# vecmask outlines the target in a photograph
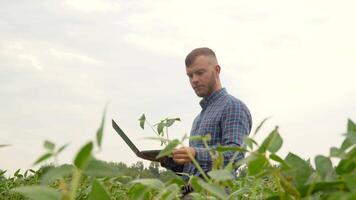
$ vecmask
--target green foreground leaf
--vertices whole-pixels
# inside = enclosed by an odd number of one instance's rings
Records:
[[[39,158],[35,161],[33,165],[39,164],[40,163],[46,160],[52,156],[54,154],[50,153],[46,153],[44,154]]]
[[[122,175],[124,174],[118,170],[120,169],[114,167],[107,163],[103,161],[95,159],[91,159],[88,163],[84,171],[84,174],[95,177],[116,177]]]
[[[51,151],[53,151],[55,148],[55,144],[53,142],[46,140],[45,141],[43,145],[45,148]]]
[[[103,135],[103,133],[105,121],[106,112],[107,108],[107,104],[106,104],[104,109],[102,119],[101,124],[96,133],[96,138],[97,144],[99,148],[100,150],[101,148],[102,141]]]
[[[144,127],[146,119],[145,114],[141,114],[143,115],[139,118],[140,126],[143,130],[144,128]]]
[[[319,155],[315,157],[315,164],[317,172],[319,173],[322,178],[325,178],[327,174],[331,174],[334,170],[331,160],[327,157],[320,155]]]
[[[208,175],[213,179],[217,181],[223,181],[230,180],[234,179],[233,175],[229,172],[225,170],[214,170],[209,172],[208,171]]]
[[[76,165],[79,169],[83,169],[86,165],[87,163],[91,158],[91,152],[93,148],[93,143],[91,142],[89,142],[81,148],[81,149],[76,156],[74,161],[75,167]]]
[[[111,200],[110,196],[109,195],[105,189],[100,183],[98,180],[94,179],[92,184],[92,188],[90,193],[89,196],[89,200]]]
[[[227,195],[224,189],[217,185],[208,183],[200,179],[198,179],[198,184],[207,191],[212,194],[221,199],[226,199],[227,197]]]
[[[278,127],[276,127],[263,142],[259,149],[260,154],[261,153],[263,153],[267,150],[268,150],[272,153],[276,153],[281,147],[283,142],[283,140],[280,135],[278,131]]]
[[[46,185],[51,183],[56,180],[64,177],[67,176],[71,175],[73,171],[73,166],[71,165],[61,165],[63,166],[55,167],[47,171],[41,178],[41,183]]]
[[[144,179],[139,179],[132,181],[131,182],[131,183],[136,184],[138,183],[150,188],[159,189],[163,188],[164,187],[164,183],[158,179],[155,179],[148,178]]]
[[[28,198],[35,200],[59,200],[61,197],[61,195],[59,191],[54,189],[47,186],[26,186],[22,187],[19,187],[11,190],[11,192],[14,192],[19,193]]]
[[[162,150],[160,152],[157,156],[156,158],[160,158],[164,156],[170,155],[172,152],[179,144],[180,143],[178,139],[175,139],[173,140]]]
[[[312,172],[312,170],[310,166],[306,161],[302,159],[298,156],[292,153],[289,153],[285,159],[285,160],[291,168],[291,169],[285,171],[284,174],[288,176],[292,177],[292,178],[294,185],[298,187],[304,185],[310,176]]]

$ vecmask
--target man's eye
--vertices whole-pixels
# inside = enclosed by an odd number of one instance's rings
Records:
[[[201,71],[196,72],[197,75],[201,75],[205,72]]]

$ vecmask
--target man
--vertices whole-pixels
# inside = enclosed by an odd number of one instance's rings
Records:
[[[211,140],[207,143],[211,147],[215,147],[219,144],[223,146],[243,146],[243,140],[244,136],[250,134],[252,123],[250,112],[244,103],[227,93],[226,89],[222,88],[219,76],[221,68],[218,63],[215,53],[210,48],[197,48],[188,54],[185,60],[186,70],[190,83],[197,96],[204,98],[199,102],[202,109],[194,121],[191,131],[191,136],[203,136],[207,134],[211,134]],[[209,154],[202,141],[189,141],[189,147],[184,147],[173,150],[172,159],[162,162],[162,166],[177,172],[182,172],[197,176],[202,175],[193,164],[188,154],[191,154],[197,161],[205,172],[212,170],[212,159]],[[223,153],[224,157],[224,166],[228,163],[233,156],[234,152],[228,151]],[[241,152],[235,160],[242,159],[244,155]]]

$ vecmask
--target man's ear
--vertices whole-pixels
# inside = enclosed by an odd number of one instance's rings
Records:
[[[215,66],[215,72],[216,70],[217,74],[220,74],[221,69],[222,68],[218,65]]]

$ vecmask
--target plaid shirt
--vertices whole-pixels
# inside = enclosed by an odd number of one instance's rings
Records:
[[[252,124],[251,114],[245,104],[241,101],[227,93],[226,89],[223,88],[215,92],[208,97],[201,100],[200,103],[202,110],[199,115],[195,119],[191,131],[191,136],[203,136],[207,134],[211,134],[211,139],[208,143],[209,147],[215,147],[219,144],[223,146],[243,146],[243,138],[250,133]],[[196,155],[195,158],[205,172],[212,169],[212,159],[209,153],[205,147],[202,141],[198,140],[189,141],[189,146],[194,147],[196,151]],[[192,175],[198,176],[201,174],[191,162],[184,165],[179,165],[172,160],[168,160],[163,166],[177,172],[183,172]],[[230,151],[223,152],[224,158],[224,166],[228,163],[233,156],[234,152]],[[241,159],[245,156],[241,152],[236,159],[237,160]]]

